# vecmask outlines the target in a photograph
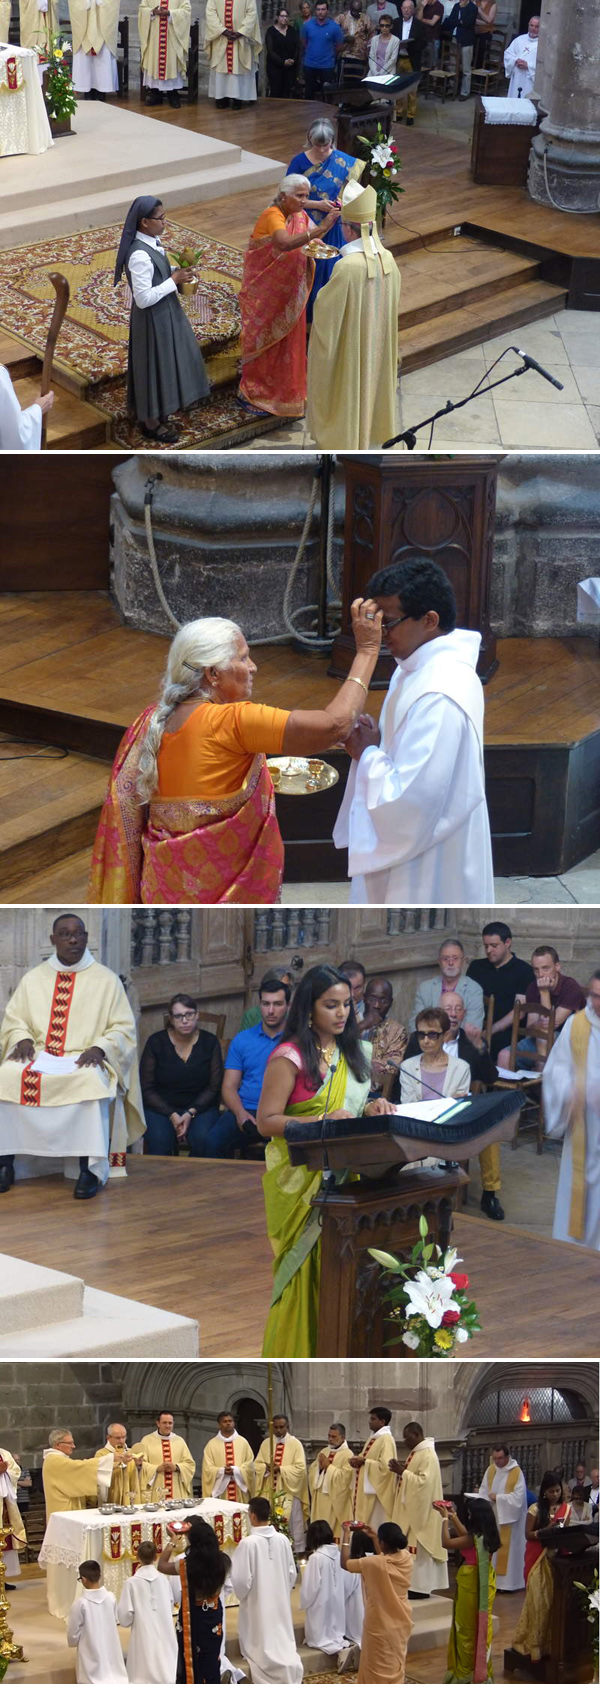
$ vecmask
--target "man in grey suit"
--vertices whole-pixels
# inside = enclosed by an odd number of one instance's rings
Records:
[[[439,974],[418,984],[413,1014],[409,1024],[412,1031],[415,1027],[416,1015],[425,1008],[445,1006],[444,994],[457,992],[462,998],[465,1006],[465,1017],[463,1029],[467,1037],[471,1039],[473,1031],[481,1032],[484,1019],[484,1001],[482,987],[467,976],[465,949],[459,938],[448,937],[442,944],[438,953]]]

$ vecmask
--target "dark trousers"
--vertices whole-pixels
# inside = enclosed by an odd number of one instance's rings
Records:
[[[296,81],[296,66],[287,66],[269,58],[267,66],[267,77],[270,96],[276,98],[290,98]]]
[[[323,93],[325,85],[335,81],[335,66],[325,69],[315,69],[304,64],[304,74],[305,98],[310,100],[319,98]]]
[[[169,1118],[151,1109],[145,1109],[145,1116],[147,1129],[144,1138],[144,1153],[151,1155],[173,1155],[177,1148],[177,1138],[175,1130]],[[197,1115],[190,1123],[187,1133],[187,1143],[191,1157],[200,1158],[214,1152],[206,1147],[207,1141],[219,1118],[219,1107],[215,1106]]]

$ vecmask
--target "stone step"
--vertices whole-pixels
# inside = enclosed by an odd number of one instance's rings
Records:
[[[47,450],[66,450],[91,449],[106,442],[109,437],[110,421],[108,416],[79,395],[58,384],[57,378],[54,385],[55,402],[47,417]],[[26,408],[37,400],[40,390],[40,375],[36,373],[18,377],[13,383],[21,407]]]
[[[81,1280],[4,1256],[0,1260],[0,1276],[15,1284],[22,1275],[30,1287],[22,1312],[28,1323],[20,1328],[4,1324],[4,1284],[0,1292],[0,1359],[30,1359],[119,1357],[132,1358],[197,1358],[199,1351],[199,1330],[195,1320],[169,1313],[142,1303],[84,1286]],[[59,1293],[61,1297],[60,1318],[56,1314]],[[75,1307],[74,1294],[80,1298],[79,1310]]]
[[[0,900],[12,901],[12,888],[34,874],[41,865],[50,871],[54,862],[58,872],[66,852],[75,853],[92,845],[108,780],[108,765],[70,752],[60,760],[32,757],[25,771],[24,761],[3,756],[0,762]],[[73,890],[67,900],[73,901]]]
[[[446,1647],[452,1620],[452,1602],[451,1597],[433,1593],[427,1601],[412,1601],[413,1629],[408,1652],[416,1653],[435,1647]],[[304,1676],[335,1673],[336,1668],[336,1657],[307,1646],[304,1639],[304,1616],[299,1605],[300,1588],[298,1584],[292,1594],[292,1610],[296,1646],[304,1666]],[[239,1646],[237,1630],[238,1626],[238,1608],[228,1608],[226,1625],[227,1655],[232,1665],[247,1670],[247,1665]]]
[[[566,307],[566,289],[535,279],[513,287],[499,294],[473,300],[468,304],[409,326],[400,325],[400,348],[403,374],[417,370],[529,322],[540,320]]]
[[[536,258],[526,257],[489,245],[474,249],[471,240],[455,237],[450,253],[439,256],[435,250],[417,250],[397,257],[402,280],[399,313],[400,332],[430,318],[437,318],[481,299],[488,300],[537,275],[539,266]]]
[[[0,1253],[0,1329],[3,1338],[10,1337],[17,1341],[20,1334],[40,1325],[55,1327],[80,1319],[83,1310],[84,1284],[80,1278],[37,1266]],[[4,1198],[5,1202],[11,1199],[7,1193]]]

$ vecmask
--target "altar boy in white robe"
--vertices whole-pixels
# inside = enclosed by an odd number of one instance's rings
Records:
[[[352,1666],[355,1661],[355,1649],[348,1649],[345,1638],[346,1614],[344,1575],[341,1564],[339,1547],[335,1543],[332,1528],[322,1519],[309,1524],[307,1535],[308,1560],[303,1574],[300,1605],[305,1614],[305,1637],[307,1646],[338,1656],[338,1672],[348,1666],[348,1652],[352,1653]]]
[[[370,716],[361,716],[345,744],[354,761],[333,836],[338,849],[348,845],[352,903],[377,904],[494,904],[494,891],[490,831],[485,795],[483,759],[483,690],[476,671],[481,635],[456,627],[456,604],[451,584],[440,566],[419,554],[378,571],[366,589],[383,614],[383,635],[397,663],[377,727]]]
[[[303,1666],[296,1649],[291,1606],[291,1592],[296,1582],[297,1574],[290,1541],[270,1524],[270,1504],[267,1498],[258,1496],[249,1503],[250,1536],[241,1541],[234,1551],[231,1564],[231,1581],[239,1602],[238,1633],[241,1652],[250,1665],[252,1683],[280,1684],[302,1682]]]
[[[67,1621],[67,1642],[69,1647],[76,1648],[76,1679],[78,1683],[105,1685],[129,1682],[118,1633],[115,1596],[102,1586],[100,1565],[91,1559],[79,1565],[79,1580],[84,1591],[73,1603]]]
[[[600,1249],[600,971],[594,974],[590,982],[586,1007],[571,1017],[553,1046],[545,1066],[542,1080],[545,1128],[548,1136],[563,1140],[552,1235],[555,1239]]]
[[[492,1458],[479,1489],[479,1494],[492,1504],[502,1543],[494,1557],[497,1590],[508,1592],[524,1588],[525,1525],[527,1512],[527,1491],[524,1475],[505,1443],[492,1448]]]
[[[154,1543],[143,1541],[137,1549],[138,1566],[135,1573],[125,1582],[118,1602],[117,1621],[120,1626],[132,1630],[127,1655],[127,1677],[131,1684],[170,1684],[176,1682],[178,1649],[173,1620],[174,1590],[174,1579],[160,1574],[156,1566],[158,1554]]]

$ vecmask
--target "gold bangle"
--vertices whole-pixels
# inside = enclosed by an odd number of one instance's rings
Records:
[[[369,689],[365,682],[357,676],[350,674],[347,677],[348,680],[353,681],[361,686],[367,696]]]

